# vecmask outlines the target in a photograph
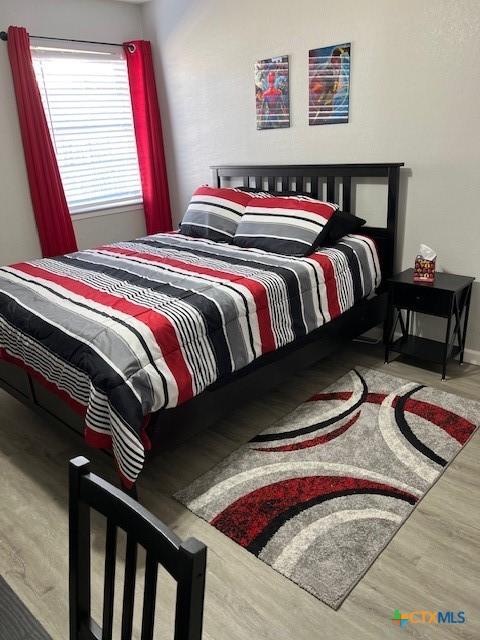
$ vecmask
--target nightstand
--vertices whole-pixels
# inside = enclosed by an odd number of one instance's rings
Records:
[[[447,361],[458,356],[462,365],[466,338],[473,277],[442,273],[437,273],[433,284],[413,282],[413,269],[408,269],[387,280],[388,294],[388,305],[384,328],[385,362],[388,362],[390,351],[436,363],[442,364],[442,380],[445,380]],[[446,330],[444,342],[416,336],[411,333],[412,315],[416,312],[446,318]],[[402,333],[401,337],[394,339],[398,324]]]

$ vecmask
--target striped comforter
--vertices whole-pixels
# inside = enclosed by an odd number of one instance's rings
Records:
[[[134,482],[143,467],[148,440],[143,431],[149,414],[163,408],[174,407],[195,396],[224,375],[240,369],[262,355],[307,334],[353,306],[355,302],[372,293],[380,281],[380,269],[374,241],[362,236],[349,236],[333,248],[323,249],[306,258],[289,257],[173,234],[155,235],[59,257],[22,263],[0,269],[0,356],[19,364],[48,385],[85,416],[87,441],[96,446],[111,447],[126,484]]]

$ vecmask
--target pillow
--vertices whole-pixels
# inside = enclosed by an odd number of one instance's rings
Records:
[[[314,246],[317,248],[321,245],[332,245],[337,243],[345,236],[350,234],[357,233],[366,222],[365,220],[350,213],[338,210],[334,213],[333,220],[329,223],[327,236]],[[250,193],[252,197],[270,197],[274,194],[255,189],[251,187],[237,187],[238,190]],[[297,197],[308,197],[314,200],[311,196],[303,195],[293,191],[285,191],[278,195],[278,197],[290,196]]]
[[[252,187],[242,187],[236,187],[236,191],[237,190],[249,193],[254,197],[262,197],[266,196],[273,197],[312,197],[305,193],[300,193],[296,191],[285,191],[277,192],[273,191],[269,192],[266,192],[261,189],[257,189]]]
[[[233,239],[233,244],[240,247],[260,249],[279,254],[295,256],[305,256],[311,253],[317,244],[322,243],[327,236],[329,223],[338,205],[315,200],[307,196],[285,197],[274,197],[251,198]]]
[[[339,241],[346,235],[358,232],[362,226],[366,224],[366,220],[358,217],[348,212],[340,211],[336,211],[328,227],[328,234],[326,239],[326,243],[331,244],[335,244]]]
[[[251,194],[252,197],[260,196],[261,197],[266,195],[269,196],[273,196],[272,192],[267,192],[260,188],[248,187],[238,186],[240,187],[235,187],[234,190],[243,192]]]
[[[206,186],[201,186],[194,193],[180,225],[181,233],[188,236],[223,242],[231,242],[247,204],[252,198],[251,194],[228,188],[217,188]]]
[[[273,194],[270,192],[266,192],[259,189],[257,190],[252,188],[246,187],[235,187],[234,190],[240,192],[249,194],[251,198],[257,198],[272,197]]]

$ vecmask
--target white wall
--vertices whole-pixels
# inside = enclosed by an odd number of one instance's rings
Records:
[[[480,277],[480,179],[480,101],[480,5],[479,0],[283,0],[268,1],[184,0],[153,0],[142,7],[145,37],[152,40],[155,54],[175,220],[180,220],[193,188],[210,179],[208,165],[219,163],[304,163],[404,161],[409,169],[403,174],[398,264],[404,267],[411,265],[420,241],[437,249],[440,263],[446,270]],[[307,121],[308,82],[307,65],[308,48],[352,41],[351,111],[349,124],[309,127]],[[291,128],[263,131],[256,131],[253,67],[255,60],[287,53],[290,57]],[[475,285],[469,340],[470,348],[480,351],[480,287]],[[363,207],[358,213],[369,215]],[[469,353],[471,360],[480,354]]]
[[[0,118],[0,265],[41,256],[31,204],[10,69],[6,43],[0,41],[0,93],[1,97]],[[33,35],[39,35],[116,42],[142,37],[141,15],[139,6],[105,0],[0,0],[0,30],[6,30],[9,25],[24,26]],[[137,237],[145,233],[143,210],[138,210],[100,217],[77,219],[74,226],[80,248],[93,246],[106,242]]]

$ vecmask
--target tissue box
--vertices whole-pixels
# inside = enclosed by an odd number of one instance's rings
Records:
[[[414,282],[434,283],[435,278],[435,269],[436,259],[429,260],[418,255],[415,260],[414,274],[413,278]]]

